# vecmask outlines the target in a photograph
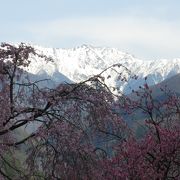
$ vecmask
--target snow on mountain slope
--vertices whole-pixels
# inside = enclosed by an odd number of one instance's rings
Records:
[[[138,59],[131,55],[127,53],[122,52],[117,49],[113,48],[106,48],[94,47],[87,45],[83,45],[72,49],[64,49],[46,48],[38,46],[32,46],[37,50],[42,52],[44,55],[51,56],[54,60],[54,62],[49,62],[47,63],[42,59],[35,57],[31,57],[31,63],[27,70],[29,72],[33,74],[37,74],[41,75],[45,74],[51,77],[53,81],[57,83],[62,81],[60,74],[62,74],[74,82],[78,82],[86,79],[91,76],[99,73],[108,67],[114,64],[119,63],[123,64],[126,67],[134,74],[136,74],[139,78],[136,80],[129,79],[128,83],[126,82],[121,82],[117,81],[117,74],[112,71],[108,72],[113,77],[107,80],[107,84],[110,86],[119,86],[124,92],[129,93],[132,89],[136,89],[144,83],[144,77],[148,76],[148,84],[152,85],[156,84],[180,72],[180,59],[166,60],[167,59],[147,61]],[[107,76],[107,74],[104,75]]]

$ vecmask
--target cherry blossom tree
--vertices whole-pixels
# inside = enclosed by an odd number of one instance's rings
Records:
[[[152,91],[146,82],[144,87],[140,87],[141,91],[133,91],[138,97],[135,102],[128,99],[126,106],[128,106],[128,113],[130,114],[139,109],[147,115],[143,122],[143,126],[146,127],[146,133],[139,140],[136,136],[132,136],[121,144],[114,147],[115,149],[116,155],[107,162],[105,167],[108,172],[108,179],[174,179],[180,179],[180,136],[179,113],[179,106],[180,101],[179,97],[172,93],[167,93],[166,89],[161,88],[161,89],[167,97],[163,100],[159,101],[153,98]]]
[[[90,176],[92,170],[97,162],[96,152],[101,151],[105,152],[104,147],[107,143],[102,144],[97,142],[97,136],[101,136],[103,142],[110,136],[115,136],[121,139],[121,123],[119,126],[115,125],[115,121],[122,121],[119,117],[112,112],[113,95],[111,94],[109,89],[103,82],[103,78],[100,74],[85,81],[77,84],[65,84],[59,85],[56,89],[40,88],[37,82],[32,82],[23,68],[28,66],[30,62],[28,58],[32,55],[44,58],[47,62],[52,60],[36,52],[35,49],[22,43],[17,46],[4,43],[0,47],[1,79],[1,124],[0,128],[1,144],[1,159],[2,165],[0,171],[3,176],[8,179],[12,179],[5,171],[7,167],[13,171],[13,178],[14,179],[34,177],[37,178],[41,176],[45,178],[86,177]],[[13,156],[16,152],[24,143],[30,150],[26,155],[27,159],[27,163],[23,164],[23,169],[17,168],[16,163],[19,160]],[[41,126],[31,133],[24,137],[16,138],[16,134],[19,129],[24,128],[30,124],[36,122],[40,122]],[[13,157],[8,161],[6,157],[7,155]],[[48,154],[48,156],[39,156],[42,154]],[[62,172],[57,170],[62,166]],[[118,64],[111,67],[119,66]],[[87,166],[86,171],[83,170]],[[91,85],[86,84],[91,82]],[[75,158],[74,163],[72,158]],[[69,174],[65,173],[67,170]]]
[[[29,58],[30,54],[36,55],[47,60],[51,60],[40,54],[36,53],[33,48],[22,43],[18,46],[11,45],[6,43],[2,43],[0,49],[0,78],[1,82],[0,87],[0,104],[1,108],[0,131],[1,141],[0,146],[0,150],[1,166],[0,171],[1,175],[8,179],[12,179],[4,172],[5,168],[10,169],[17,172],[20,176],[24,174],[24,172],[20,170],[15,168],[16,167],[12,164],[16,161],[14,156],[10,163],[7,161],[6,156],[12,156],[16,150],[16,147],[35,135],[36,134],[32,133],[26,137],[15,138],[15,133],[22,127],[42,116],[42,115],[50,106],[50,104],[41,104],[42,99],[36,97],[38,93],[41,94],[37,86],[37,82],[30,82],[26,73],[24,73],[22,67],[26,67],[30,64]]]
[[[2,43],[0,49],[0,109],[1,114],[0,119],[0,179],[94,179],[180,179],[180,129],[179,124],[180,110],[180,98],[175,94],[166,92],[166,89],[161,89],[166,96],[163,100],[158,100],[153,97],[151,89],[146,82],[146,77],[144,86],[137,91],[133,91],[135,98],[133,99],[123,94],[114,94],[112,90],[116,90],[116,88],[107,87],[105,79],[112,77],[104,73],[110,69],[116,72],[120,81],[127,81],[127,74],[136,80],[137,76],[132,76],[130,71],[121,64],[116,64],[109,67],[99,74],[79,83],[65,84],[61,84],[54,89],[39,87],[39,81],[32,81],[24,69],[30,64],[30,56],[36,56],[45,59],[45,61],[53,61],[52,59],[43,55],[30,46],[22,43],[18,45],[13,45]],[[139,123],[146,131],[139,137],[138,137],[133,126],[129,126],[126,120],[127,115],[130,120],[137,111],[143,114],[141,119],[133,123]],[[24,134],[17,135],[17,133],[28,126],[37,122],[40,124],[31,132]],[[18,155],[19,151],[23,154]],[[124,71],[126,75],[122,75]],[[19,158],[23,155],[23,159]]]

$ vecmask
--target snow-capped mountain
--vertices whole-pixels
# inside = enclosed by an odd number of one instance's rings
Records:
[[[52,78],[54,82],[58,83],[66,80],[65,76],[73,82],[78,82],[86,79],[91,76],[99,73],[108,67],[114,64],[120,63],[126,67],[134,74],[138,76],[138,80],[134,80],[127,77],[128,82],[121,82],[117,80],[118,76],[116,72],[112,70],[104,73],[105,78],[110,74],[112,78],[106,79],[106,83],[110,86],[119,86],[121,90],[127,93],[133,89],[137,89],[141,85],[144,83],[144,77],[148,77],[147,79],[149,84],[152,85],[159,83],[168,78],[173,76],[180,72],[180,59],[166,60],[168,59],[156,60],[142,60],[135,57],[127,53],[121,52],[120,50],[113,48],[107,48],[95,47],[88,45],[82,45],[82,46],[71,49],[46,48],[38,46],[32,46],[38,51],[42,52],[44,55],[52,57],[54,61],[46,63],[43,59],[35,57],[31,57],[31,63],[27,70],[29,72],[33,74],[43,75],[47,75]]]

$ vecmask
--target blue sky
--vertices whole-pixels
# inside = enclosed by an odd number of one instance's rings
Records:
[[[180,57],[180,13],[179,9],[180,5],[180,0],[0,0],[0,22],[1,26],[0,35],[0,41],[17,42],[28,42],[49,47],[58,47],[69,48],[82,45],[80,44],[90,44],[96,46],[101,46],[116,47],[123,51],[129,52],[137,57],[145,59],[172,58]]]

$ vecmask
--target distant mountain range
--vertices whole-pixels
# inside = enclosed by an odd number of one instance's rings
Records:
[[[175,59],[169,60],[165,59],[157,60],[142,60],[135,57],[127,53],[121,51],[115,48],[98,47],[94,47],[89,45],[82,45],[82,46],[71,49],[46,48],[39,46],[33,46],[36,50],[44,54],[44,55],[51,56],[55,61],[46,63],[43,59],[36,57],[32,56],[30,59],[31,63],[27,70],[29,73],[43,77],[50,78],[56,84],[66,81],[71,82],[78,82],[86,79],[91,76],[99,73],[108,67],[114,64],[120,63],[131,71],[131,73],[138,76],[137,80],[129,79],[131,78],[127,76],[128,82],[122,82],[118,81],[118,74],[111,70],[104,74],[106,78],[110,73],[111,77],[110,79],[106,79],[106,83],[110,86],[116,87],[120,87],[120,89],[126,93],[130,93],[133,89],[137,90],[140,85],[144,84],[144,78],[147,77],[148,84],[152,86],[159,83],[164,82],[168,83],[168,78],[175,76],[174,78],[179,77],[178,73],[180,73],[180,59]]]

